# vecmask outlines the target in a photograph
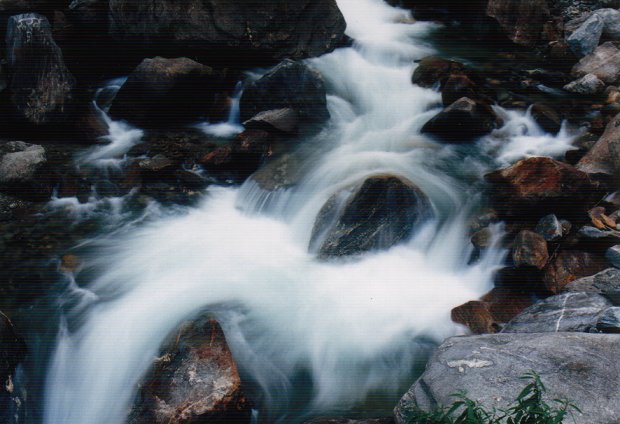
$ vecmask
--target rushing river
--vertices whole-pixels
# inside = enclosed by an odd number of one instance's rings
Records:
[[[463,330],[450,321],[450,308],[481,296],[492,287],[492,274],[503,261],[504,252],[493,247],[479,260],[470,264],[471,247],[467,232],[469,220],[482,201],[476,187],[485,171],[529,155],[557,155],[570,148],[571,137],[565,130],[555,137],[542,132],[527,113],[497,109],[507,125],[474,145],[456,147],[439,144],[419,133],[421,126],[439,110],[440,94],[411,84],[414,61],[434,52],[427,41],[435,26],[429,23],[411,23],[407,12],[386,5],[382,0],[338,0],[355,45],[306,62],[323,75],[328,91],[328,106],[332,118],[318,135],[300,141],[299,178],[295,186],[268,193],[250,178],[241,188],[211,186],[199,206],[129,226],[128,230],[101,238],[86,259],[92,270],[66,295],[58,340],[47,374],[44,419],[45,424],[123,424],[140,382],[167,335],[184,320],[203,310],[211,310],[221,322],[243,375],[255,386],[261,415],[275,421],[294,422],[300,415],[339,412],[369,403],[369,397],[384,395],[394,404],[401,390],[413,382],[415,368],[427,353],[427,346]],[[307,247],[319,208],[334,194],[371,176],[387,172],[413,181],[431,200],[435,218],[418,228],[409,242],[350,261],[319,261]],[[120,156],[141,138],[141,130],[108,119],[111,143],[77,160],[102,166]]]

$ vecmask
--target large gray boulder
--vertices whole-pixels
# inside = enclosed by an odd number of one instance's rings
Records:
[[[620,423],[620,403],[617,396],[620,391],[620,363],[617,359],[620,354],[620,338],[616,335],[607,335],[580,333],[538,333],[534,334],[500,334],[449,338],[438,348],[427,365],[425,372],[402,398],[394,412],[397,424],[407,424],[407,410],[416,404],[426,411],[441,405],[449,405],[455,400],[451,395],[460,390],[465,391],[468,397],[481,403],[486,409],[505,408],[518,396],[525,384],[520,377],[531,371],[537,372],[547,388],[545,399],[550,403],[552,399],[565,398],[577,405],[583,413],[573,412],[576,424]]]
[[[611,42],[605,42],[599,46],[591,53],[582,58],[571,70],[571,75],[575,78],[581,78],[588,74],[592,74],[607,84],[612,84],[620,81],[620,50]]]
[[[595,328],[601,313],[606,309],[611,306],[611,302],[599,294],[591,293],[575,293],[571,292],[549,297],[527,308],[514,318],[502,329],[502,333],[531,333],[554,332],[587,332]]]
[[[109,0],[110,34],[120,40],[137,40],[143,42],[157,42],[198,43],[205,47],[217,49],[242,49],[259,54],[265,59],[302,58],[316,56],[334,49],[342,40],[346,24],[335,0],[286,0],[264,1],[249,0],[245,1],[215,0],[158,0],[145,2],[130,0]],[[233,61],[238,62],[244,57],[235,57]]]
[[[29,122],[35,124],[41,124],[66,120],[73,95],[73,89],[76,83],[74,78],[65,65],[61,49],[54,41],[50,24],[45,16],[30,13],[13,16],[8,20],[6,41],[7,47],[7,60],[10,73],[10,81],[9,86],[12,102],[19,115]]]
[[[620,305],[620,269],[614,268],[608,268],[594,275],[575,280],[567,284],[563,289],[564,292],[584,292],[601,294],[611,300],[616,305]]]
[[[352,193],[345,191],[337,193],[328,200],[319,213],[315,222],[310,243],[310,250],[318,250],[319,257],[324,258],[353,255],[376,249],[388,248],[405,240],[410,236],[418,224],[433,216],[432,207],[426,195],[413,183],[400,177],[386,174],[369,177],[358,187],[353,189]]]
[[[582,57],[593,52],[598,45],[601,36],[603,32],[604,24],[603,19],[594,13],[575,31],[567,38],[568,45],[577,57]]]

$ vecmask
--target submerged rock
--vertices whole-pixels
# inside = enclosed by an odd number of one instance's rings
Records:
[[[565,293],[547,298],[527,308],[514,318],[502,329],[502,333],[531,333],[554,332],[588,332],[595,328],[601,313],[606,309],[611,306],[611,302],[599,294],[579,292],[575,293]]]
[[[402,398],[394,411],[397,424],[408,423],[408,411],[415,405],[424,410],[430,410],[439,405],[450,405],[456,400],[452,395],[459,391],[465,391],[468,397],[477,401],[487,410],[506,408],[519,394],[527,382],[520,377],[534,370],[539,374],[547,389],[544,399],[548,402],[552,399],[566,399],[577,405],[581,412],[572,411],[577,423],[610,423],[620,421],[620,405],[617,401],[617,394],[620,389],[620,365],[617,360],[620,350],[620,339],[615,335],[575,333],[502,334],[449,338],[437,349],[428,363],[424,373]]]
[[[226,342],[225,336],[217,322],[205,315],[195,320],[184,324],[165,346],[142,385],[128,422],[134,424],[200,423],[249,422],[251,409],[241,389],[241,380],[234,360]]]
[[[487,105],[469,98],[463,97],[453,103],[422,126],[421,133],[430,134],[439,138],[444,141],[454,143],[465,143],[490,132],[499,126],[499,119],[492,109]]]
[[[10,72],[10,82],[9,86],[12,103],[22,118],[33,124],[41,124],[63,121],[67,119],[70,104],[72,99],[75,80],[65,65],[62,52],[52,37],[51,27],[46,17],[36,14],[21,14],[9,18],[6,37],[7,49],[7,59]]]
[[[157,127],[172,123],[196,121],[200,116],[208,115],[214,106],[216,85],[219,79],[217,75],[210,67],[203,65],[188,58],[178,58],[170,59],[158,57],[143,60],[129,76],[116,95],[110,109],[110,115],[138,125],[148,127]]]
[[[302,63],[287,59],[279,64],[260,78],[247,84],[240,100],[240,110],[242,122],[248,120],[261,112],[277,109],[292,109],[298,116],[300,122],[311,123],[320,123],[328,120],[330,116],[327,109],[326,94],[323,79],[319,73]]]
[[[385,249],[406,240],[420,223],[433,216],[432,208],[429,199],[419,188],[409,181],[393,175],[377,175],[366,179],[359,188],[354,189],[352,194],[346,191],[336,194],[329,199],[318,214],[313,229],[310,244],[310,250],[317,249],[319,258],[326,258],[353,255],[376,249]]]
[[[140,2],[125,0],[109,0],[110,35],[121,40],[187,45],[196,44],[200,47],[217,51],[235,51],[219,58],[232,64],[243,63],[245,67],[255,66],[256,62],[263,62],[287,57],[302,58],[317,56],[332,50],[342,41],[346,24],[343,17],[334,0],[278,0],[266,2],[243,2],[216,0],[157,0],[149,2]]]
[[[494,206],[503,217],[523,219],[537,221],[542,217],[550,213],[559,214],[570,218],[575,217],[581,218],[590,205],[601,197],[598,191],[599,185],[585,173],[565,163],[543,157],[533,157],[522,160],[511,166],[486,175],[485,179],[491,183],[489,193]]]

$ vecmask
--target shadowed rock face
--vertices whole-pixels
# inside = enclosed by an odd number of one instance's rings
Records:
[[[11,17],[8,22],[6,42],[7,46],[7,57],[10,73],[10,81],[9,85],[12,103],[22,117],[30,123],[39,124],[62,121],[66,119],[72,96],[72,91],[75,85],[75,80],[65,65],[61,50],[52,38],[51,27],[48,21],[44,16],[36,14],[22,14]]]
[[[17,366],[24,358],[27,352],[26,346],[21,337],[17,335],[11,322],[1,311],[0,314],[0,414],[0,423],[12,423],[17,422],[15,417],[19,415],[23,400],[18,393],[15,393],[14,380],[14,373]]]
[[[343,205],[341,202],[343,193],[338,193],[329,200],[320,211],[314,226],[310,244],[311,249],[319,244],[318,256],[324,258],[354,255],[375,249],[388,248],[405,240],[410,237],[416,225],[433,216],[430,202],[424,193],[412,183],[395,176],[387,175],[380,175],[366,179],[359,189],[347,198]]]
[[[545,400],[564,398],[569,400],[579,407],[583,414],[574,411],[576,423],[610,423],[620,421],[620,405],[617,401],[617,394],[620,389],[620,365],[617,360],[620,350],[620,339],[615,335],[604,335],[581,333],[538,333],[534,334],[499,334],[464,337],[454,337],[447,340],[438,348],[428,364],[425,372],[403,397],[394,412],[397,424],[407,423],[407,409],[416,404],[422,409],[429,410],[439,405],[450,405],[455,400],[451,395],[460,390],[466,391],[468,397],[477,400],[488,410],[494,408],[504,408],[515,399],[526,384],[520,377],[531,370],[538,372],[547,389]]]
[[[342,40],[346,24],[334,0],[283,0],[269,1],[245,0],[241,1],[219,0],[159,0],[146,2],[127,0],[110,0],[111,35],[118,39],[154,42],[198,42],[218,48],[239,48],[262,53],[275,59],[287,57],[298,58],[317,56],[334,49]]]
[[[236,364],[227,345],[225,337],[218,323],[205,315],[183,325],[163,350],[143,384],[128,422],[134,424],[203,423],[249,423],[250,407],[241,390],[241,381]]]

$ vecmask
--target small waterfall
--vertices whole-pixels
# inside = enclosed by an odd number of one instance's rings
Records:
[[[307,61],[325,77],[331,118],[321,133],[306,141],[310,151],[299,155],[299,183],[270,192],[251,178],[240,188],[211,188],[202,204],[188,212],[139,226],[127,234],[104,239],[90,265],[87,287],[97,297],[89,306],[64,310],[70,325],[61,331],[46,381],[45,424],[111,424],[124,422],[140,382],[166,336],[183,320],[209,308],[221,322],[241,371],[260,389],[260,418],[278,422],[296,422],[305,414],[342,412],[367,401],[368,395],[386,394],[392,407],[399,394],[412,380],[429,346],[463,330],[449,319],[451,308],[482,295],[492,287],[492,274],[502,263],[505,254],[499,247],[490,248],[477,263],[467,264],[472,250],[468,237],[468,221],[480,202],[474,186],[484,171],[497,164],[487,156],[498,155],[502,160],[514,160],[518,154],[503,151],[497,140],[507,138],[510,145],[520,136],[546,137],[562,144],[566,137],[538,134],[529,117],[508,114],[506,127],[468,150],[439,144],[420,134],[420,128],[438,109],[440,94],[410,84],[413,61],[433,52],[423,39],[436,27],[428,23],[411,23],[410,15],[379,0],[337,0],[356,45]],[[419,228],[409,241],[385,251],[372,252],[352,261],[321,262],[307,248],[315,218],[322,205],[334,194],[375,174],[393,174],[409,179],[430,197],[435,218]],[[227,124],[202,125],[207,132],[219,125],[238,125],[237,107],[232,107]],[[512,128],[525,124],[528,135]]]
[[[236,85],[232,96],[230,99],[230,106],[227,121],[213,124],[208,123],[208,122],[197,124],[196,127],[208,134],[218,137],[225,138],[229,138],[242,132],[244,128],[240,122],[240,100],[243,90],[243,82],[239,81]]]

